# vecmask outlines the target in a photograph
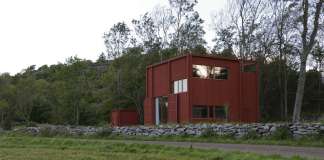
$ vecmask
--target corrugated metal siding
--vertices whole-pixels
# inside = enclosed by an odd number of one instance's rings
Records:
[[[160,64],[154,65],[147,68],[147,96],[144,107],[145,113],[145,124],[155,124],[154,98],[160,96],[168,96],[169,107],[168,116],[168,120],[171,124],[177,121],[181,123],[200,121],[191,119],[193,105],[229,105],[229,121],[240,121],[255,122],[259,119],[258,96],[258,78],[257,73],[242,73],[240,76],[240,66],[239,61],[219,58],[206,57],[202,56],[187,55],[185,56],[169,60]],[[214,80],[194,78],[192,76],[192,64],[210,65],[220,67],[225,67],[229,69],[229,76],[227,80]],[[174,80],[185,79],[183,78],[188,78],[188,92],[175,95],[171,93],[171,85]],[[240,100],[241,90],[243,95]],[[178,108],[175,110],[176,103]],[[239,82],[242,77],[242,83]],[[239,87],[242,84],[242,88]]]
[[[125,110],[121,109],[122,110],[116,110],[112,111],[111,116],[111,125],[114,126],[122,126],[137,125],[139,124],[138,117],[139,119],[138,114],[136,110],[124,109]]]

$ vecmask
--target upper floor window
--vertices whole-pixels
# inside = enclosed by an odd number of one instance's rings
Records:
[[[187,84],[187,79],[181,79],[183,80],[178,80],[173,82],[173,93],[175,94],[183,92],[187,92],[188,85]]]
[[[205,65],[193,65],[193,70],[192,68],[193,76],[194,77],[195,77],[207,79],[228,79],[228,69],[224,67],[207,66]]]

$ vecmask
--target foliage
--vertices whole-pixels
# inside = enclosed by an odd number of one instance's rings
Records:
[[[112,129],[110,128],[103,128],[97,132],[96,135],[97,137],[101,137],[102,138],[110,136],[112,133]]]
[[[292,139],[293,136],[288,126],[284,126],[280,127],[276,128],[277,129],[273,132],[275,133],[272,133],[271,138],[277,140],[281,140]]]
[[[250,139],[254,140],[259,138],[260,137],[256,131],[254,130],[250,130],[247,132],[248,133],[244,135],[243,138],[244,139]]]

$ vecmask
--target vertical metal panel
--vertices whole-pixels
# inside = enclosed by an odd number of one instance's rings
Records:
[[[153,114],[154,112],[152,98],[147,97],[146,99],[145,97],[144,104],[144,124],[146,125],[150,125],[154,124]]]
[[[168,69],[168,65],[166,64],[162,64],[164,65],[157,66],[153,68],[153,97],[162,96],[167,95],[169,90]]]
[[[111,116],[111,125],[114,126],[124,126],[133,125],[137,125],[139,124],[138,117],[139,119],[138,114],[136,110],[128,109],[124,109],[120,110],[116,110],[112,111]]]
[[[171,123],[177,123],[178,121],[178,108],[177,99],[177,95],[173,94],[172,94],[168,96],[168,122]]]

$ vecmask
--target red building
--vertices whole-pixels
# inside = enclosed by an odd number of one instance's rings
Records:
[[[134,109],[116,109],[111,112],[111,125],[114,126],[123,126],[138,125],[139,123],[139,117],[137,111]]]
[[[243,122],[257,122],[259,119],[258,94],[258,67],[255,62],[243,62],[244,69],[240,69],[241,64],[240,60],[208,56],[196,55],[186,55],[170,59],[154,65],[148,66],[146,73],[146,96],[144,104],[144,123],[148,125],[166,123],[184,123],[207,122],[220,121]]]

